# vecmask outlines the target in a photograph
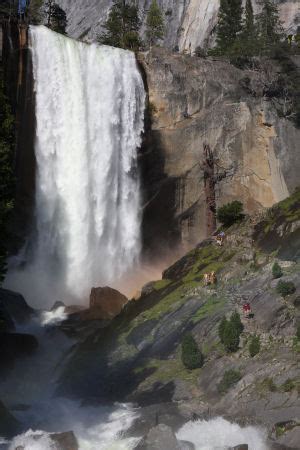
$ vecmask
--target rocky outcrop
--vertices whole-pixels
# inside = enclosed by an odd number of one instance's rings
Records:
[[[100,320],[111,319],[118,315],[121,311],[124,306],[128,301],[127,297],[115,289],[108,287],[99,287],[97,288],[92,288],[90,296],[90,308],[86,314],[90,317]]]
[[[14,416],[10,413],[3,403],[0,400],[0,436],[6,438],[10,438],[21,432],[22,428],[21,424],[16,420]]]
[[[217,163],[216,172],[227,175],[216,185],[217,206],[236,199],[241,200],[244,204],[246,212],[250,213],[272,205],[288,196],[299,183],[298,175],[299,169],[297,155],[300,130],[295,128],[291,121],[279,117],[274,102],[264,94],[270,82],[263,62],[260,70],[241,70],[221,59],[205,59],[168,53],[165,49],[157,48],[150,53],[140,54],[139,58],[146,76],[149,95],[149,109],[151,113],[151,124],[141,156],[145,195],[144,223],[146,244],[155,241],[157,252],[167,241],[173,250],[181,241],[188,248],[206,237],[206,225],[204,183],[201,165],[203,158],[203,144],[208,143],[214,153]],[[268,69],[274,79],[280,68],[268,61]]]
[[[26,302],[24,298],[21,294],[8,290],[0,288],[0,313],[5,317],[7,317],[11,324],[14,322],[19,324],[23,324],[31,319],[34,313],[34,311]]]
[[[158,0],[158,3],[164,11],[165,17],[166,32],[163,45],[172,49],[177,47],[181,51],[194,51],[197,46],[207,47],[213,43],[215,28],[217,21],[219,6],[219,0],[188,0],[183,2],[180,0]],[[79,0],[58,0],[57,3],[65,9],[68,19],[68,33],[73,37],[86,40],[94,40],[100,32],[108,14],[109,9],[113,3],[112,0],[88,0],[83,3]],[[290,33],[295,33],[300,23],[300,16],[298,0],[277,0],[281,19],[286,30]],[[142,19],[144,23],[146,14],[152,0],[138,0]],[[253,5],[256,13],[259,11],[259,0],[253,0]]]

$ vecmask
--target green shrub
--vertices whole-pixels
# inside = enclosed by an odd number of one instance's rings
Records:
[[[218,332],[221,343],[224,343],[224,333],[226,326],[228,322],[226,318],[227,317],[223,317],[220,323],[219,322]]]
[[[282,277],[283,274],[281,266],[276,262],[273,265],[272,270],[272,274],[274,279],[276,279]]]
[[[231,353],[237,351],[239,347],[239,343],[240,335],[244,328],[240,318],[240,315],[235,311],[231,316],[229,320],[224,317],[220,323],[218,331],[221,343],[224,345],[226,352]]]
[[[295,383],[292,379],[288,378],[281,386],[281,389],[285,392],[290,392],[296,387]]]
[[[220,223],[226,227],[228,227],[237,222],[243,219],[244,216],[243,211],[243,204],[239,201],[234,201],[232,202],[224,205],[217,210],[217,218]]]
[[[221,394],[225,393],[239,381],[242,377],[240,372],[234,369],[226,370],[221,381],[218,385],[218,390]]]
[[[182,362],[187,369],[194,369],[202,367],[204,362],[204,357],[197,344],[193,336],[189,333],[189,334],[185,335],[182,342],[181,349],[181,356]]]
[[[249,352],[251,357],[253,357],[257,354],[259,353],[260,349],[260,340],[259,336],[253,336],[250,341],[249,348]]]
[[[289,281],[284,281],[280,280],[277,284],[276,291],[283,297],[285,297],[292,294],[296,291],[296,288],[293,282]]]
[[[243,332],[244,326],[241,321],[241,319],[239,313],[236,311],[232,313],[230,320],[231,322],[234,326],[240,335]]]
[[[299,341],[300,339],[300,324],[298,324],[296,332],[296,336]]]
[[[264,378],[261,385],[262,385],[263,389],[267,390],[271,392],[275,392],[277,389],[277,387],[272,378],[268,377],[266,378]]]

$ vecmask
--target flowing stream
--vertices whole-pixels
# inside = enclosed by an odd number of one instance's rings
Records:
[[[118,286],[125,274],[129,278],[130,271],[138,261],[140,252],[140,196],[137,151],[140,146],[144,120],[145,93],[142,79],[133,53],[119,49],[105,46],[87,45],[53,32],[42,26],[30,28],[30,35],[36,103],[36,129],[35,152],[37,165],[35,214],[36,226],[21,254],[11,262],[5,286],[22,292],[29,303],[35,306],[50,306],[56,300],[79,302],[86,301],[92,286],[107,285]]]

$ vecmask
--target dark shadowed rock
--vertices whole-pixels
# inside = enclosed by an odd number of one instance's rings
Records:
[[[77,440],[72,430],[67,432],[51,434],[51,440],[58,444],[60,450],[78,450],[79,448]]]
[[[97,319],[111,319],[118,315],[122,311],[123,307],[128,301],[127,297],[116,290],[112,288],[108,287],[100,287],[96,288],[92,288],[90,296],[90,307],[89,311],[83,312],[82,314],[90,318]]]
[[[19,433],[22,431],[22,426],[8,410],[2,402],[0,400],[0,436],[4,437],[5,438],[10,438]]]
[[[246,444],[242,444],[234,447],[232,447],[228,450],[248,450],[248,445]]]
[[[33,316],[34,311],[26,302],[24,298],[21,294],[8,290],[4,289],[0,289],[0,312],[3,311],[3,313],[8,315],[14,321],[18,323],[23,323],[29,320]]]
[[[0,368],[11,368],[13,365],[15,359],[22,356],[28,356],[34,353],[38,347],[38,342],[36,338],[32,335],[27,334],[11,333],[0,333]]]

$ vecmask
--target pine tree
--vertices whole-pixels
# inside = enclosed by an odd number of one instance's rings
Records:
[[[98,36],[98,41],[99,43],[116,47],[133,50],[137,50],[141,46],[141,41],[139,35],[140,24],[139,11],[136,5],[127,3],[126,0],[116,0],[111,9],[107,20],[103,27],[106,30]]]
[[[36,25],[42,24],[41,23],[43,19],[42,7],[43,5],[43,0],[31,0],[29,4],[28,10],[30,23]]]
[[[52,30],[62,34],[66,34],[67,21],[67,17],[65,11],[57,4],[52,0],[48,0],[45,4],[45,13],[47,20],[47,26],[52,29]]]
[[[263,0],[261,13],[256,16],[256,20],[261,53],[269,53],[275,45],[279,43],[283,39],[284,35],[283,28],[279,16],[278,8],[272,0]]]
[[[150,7],[147,17],[146,24],[146,32],[147,40],[151,48],[151,46],[157,43],[157,41],[163,39],[165,29],[164,24],[164,20],[161,9],[159,7],[156,0],[153,0]]]
[[[191,370],[202,367],[204,363],[204,357],[197,344],[192,334],[188,333],[188,334],[184,336],[181,347],[182,350],[181,355],[182,362],[186,368]]]
[[[229,53],[231,48],[234,44],[238,35],[242,29],[242,14],[243,10],[242,5],[242,0],[221,0],[219,14],[218,18],[217,33],[217,46],[215,50],[220,54],[224,54]]]
[[[243,33],[247,36],[252,37],[255,29],[254,18],[254,16],[252,2],[251,0],[246,0],[245,11],[245,17],[243,25]]]
[[[246,0],[245,11],[245,16],[243,22],[242,28],[242,32],[238,40],[237,50],[239,50],[239,56],[246,57],[254,56],[257,53],[259,45],[258,46],[257,38],[256,27],[254,19],[254,15],[253,11],[252,0]]]

